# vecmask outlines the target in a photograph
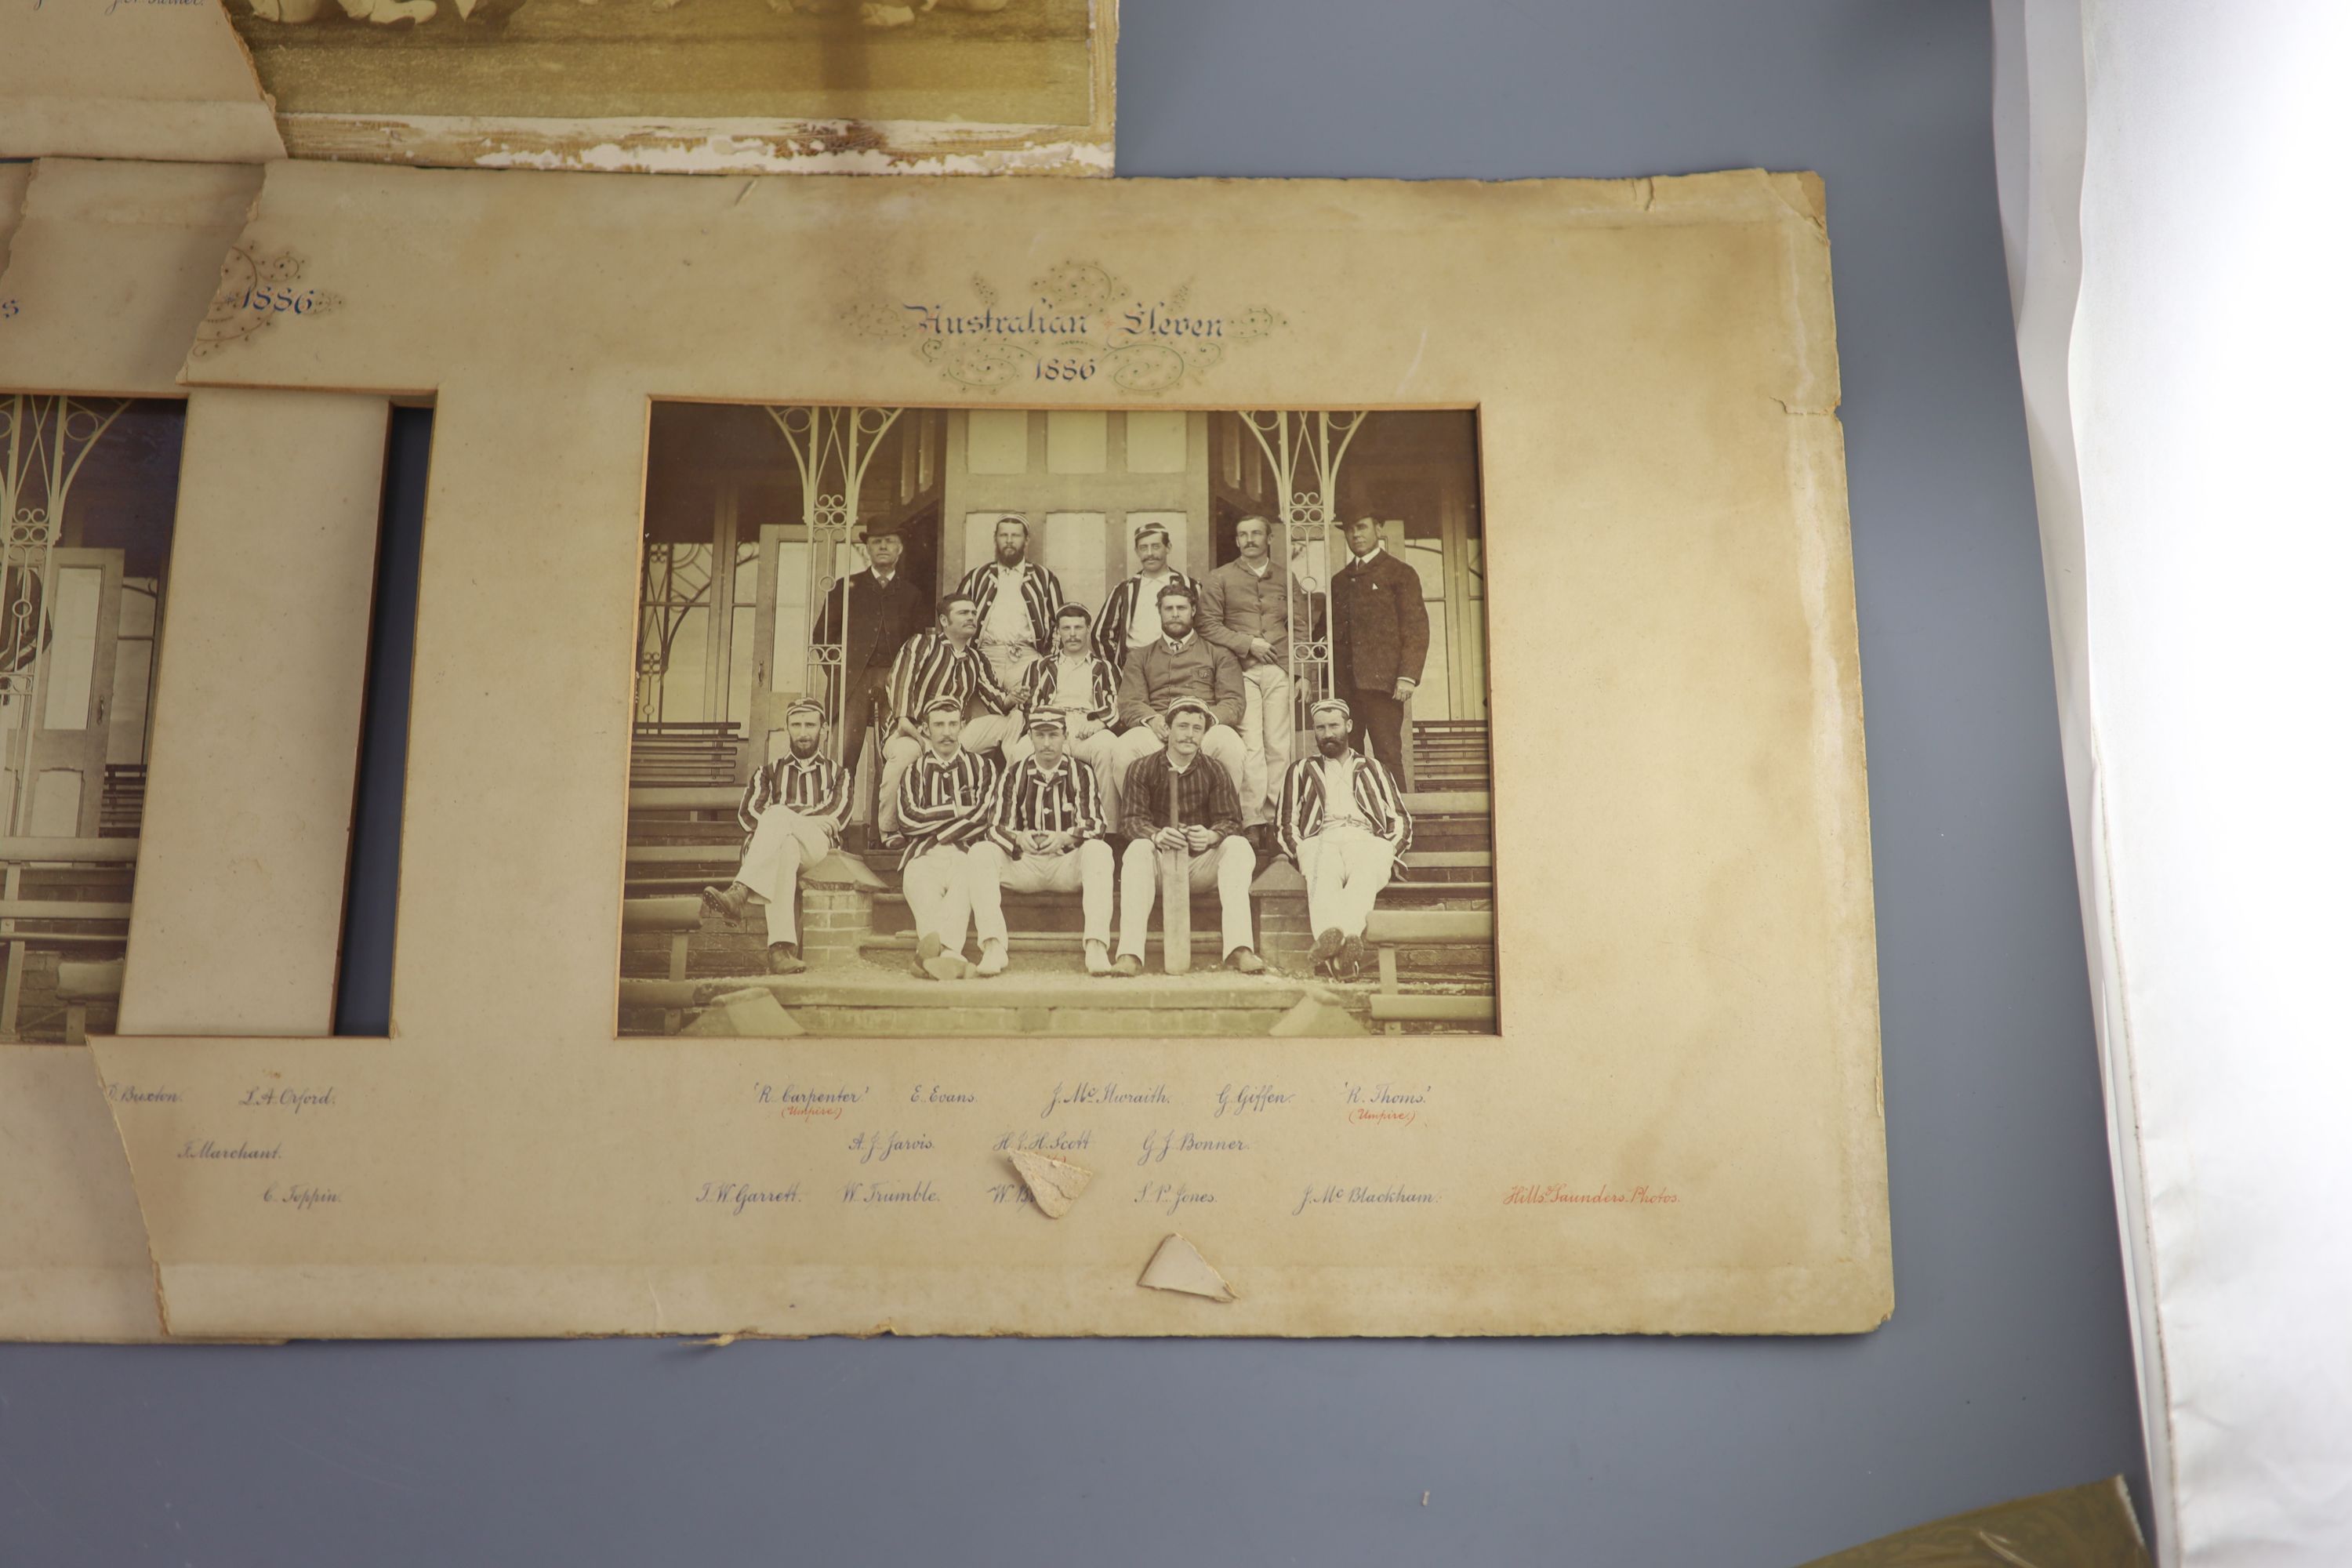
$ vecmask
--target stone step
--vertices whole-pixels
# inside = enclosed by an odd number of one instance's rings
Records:
[[[677,981],[625,978],[620,989],[620,1026],[625,1034],[661,1034],[677,1026],[724,996],[755,987],[770,992],[801,1032],[816,1036],[897,1037],[1244,1037],[1274,1033],[1326,1036],[1362,1034],[1365,997],[1358,989],[1269,975],[1244,976],[1215,969],[1179,977],[1150,972],[1133,979],[1092,978],[1074,970],[1057,973],[1019,967],[1003,977],[942,983],[876,970],[791,976],[744,974]]]

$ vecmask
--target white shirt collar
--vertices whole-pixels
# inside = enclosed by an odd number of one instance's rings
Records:
[[[1180,652],[1190,647],[1197,638],[1198,632],[1190,630],[1181,640],[1167,637],[1163,632],[1160,640],[1164,648],[1171,653]]]
[[[1350,564],[1368,563],[1374,557],[1384,553],[1384,541],[1376,539],[1375,543],[1372,550],[1360,556],[1356,555],[1350,551]]]

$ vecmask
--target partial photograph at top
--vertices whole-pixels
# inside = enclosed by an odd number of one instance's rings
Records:
[[[1001,153],[1003,172],[1108,173],[1116,0],[228,0],[230,13],[294,154],[441,164],[722,172],[804,167],[845,172],[989,172]]]

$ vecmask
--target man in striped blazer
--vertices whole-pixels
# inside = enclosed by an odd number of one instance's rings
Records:
[[[831,853],[839,841],[848,812],[849,781],[845,769],[821,752],[824,711],[819,703],[805,699],[791,704],[784,716],[787,752],[761,767],[746,786],[738,816],[749,837],[735,878],[726,888],[704,888],[701,898],[706,910],[730,921],[739,920],[753,897],[764,901],[770,973],[787,974],[803,972],[796,923],[798,879],[803,869]]]
[[[1107,974],[1111,968],[1108,949],[1113,902],[1114,860],[1105,836],[1108,828],[1094,772],[1066,754],[1066,722],[1059,710],[1042,708],[1028,716],[1031,753],[999,775],[984,816],[984,833],[967,851],[967,872],[973,921],[981,943],[980,977],[1001,975],[1009,965],[1009,938],[1002,908],[1002,892],[1080,891],[1083,899],[1085,964],[1089,974]]]
[[[1355,752],[1349,743],[1354,720],[1348,702],[1335,698],[1317,701],[1310,710],[1318,753],[1294,763],[1286,774],[1276,818],[1276,834],[1281,851],[1295,862],[1306,882],[1310,926],[1318,932],[1311,956],[1316,972],[1339,980],[1359,977],[1366,956],[1362,932],[1378,895],[1393,876],[1396,859],[1411,846],[1412,824],[1392,774],[1378,759]]]
[[[1029,666],[1049,651],[1056,613],[1066,600],[1057,578],[1045,566],[1026,561],[1030,530],[1023,518],[1007,515],[994,528],[994,559],[972,569],[959,584],[958,592],[971,598],[976,605],[979,647],[1000,684],[1009,689],[1017,689]]]
[[[1055,654],[1031,666],[1024,689],[1016,699],[1015,724],[1026,724],[1023,716],[1057,710],[1064,718],[1067,737],[1065,753],[1093,770],[1109,828],[1117,829],[1115,763],[1118,740],[1110,727],[1118,704],[1117,677],[1112,666],[1089,651],[1090,616],[1083,605],[1065,605],[1055,616]],[[1008,764],[1016,763],[1030,754],[1031,745],[1025,731],[1004,742],[1003,754]]]
[[[877,816],[885,844],[894,841],[899,782],[927,744],[923,716],[936,698],[953,697],[965,719],[959,731],[963,749],[977,752],[998,748],[1019,731],[1007,715],[1016,706],[1013,692],[1001,684],[976,646],[978,608],[971,595],[959,591],[940,601],[936,628],[910,638],[898,652],[890,676],[891,738],[885,743]]]
[[[891,847],[902,847],[903,891],[916,922],[918,947],[913,969],[919,975],[944,980],[965,978],[970,970],[961,954],[971,913],[968,849],[986,829],[985,816],[999,770],[988,756],[961,745],[962,703],[952,695],[932,697],[922,711],[924,747],[905,769],[898,784]]]
[[[1094,626],[1094,652],[1117,673],[1122,670],[1129,650],[1151,642],[1159,634],[1157,607],[1159,592],[1171,584],[1197,593],[1198,584],[1167,563],[1171,546],[1171,531],[1162,521],[1149,520],[1138,525],[1132,536],[1139,571],[1111,590]]]

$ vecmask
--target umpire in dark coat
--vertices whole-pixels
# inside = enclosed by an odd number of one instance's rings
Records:
[[[931,624],[931,596],[899,569],[904,543],[896,531],[877,527],[868,532],[864,542],[871,566],[848,579],[846,645],[844,668],[849,678],[843,723],[843,766],[854,778],[868,723],[880,710],[887,722],[888,677],[895,657],[908,638]],[[826,593],[816,637],[830,642],[840,636],[844,594],[838,580]]]
[[[1400,782],[1403,781],[1402,725],[1407,703],[1423,673],[1430,642],[1430,626],[1418,573],[1382,548],[1379,521],[1367,516],[1346,525],[1350,561],[1332,576],[1330,610],[1336,694],[1349,702],[1355,718],[1355,745],[1370,752]]]

